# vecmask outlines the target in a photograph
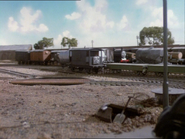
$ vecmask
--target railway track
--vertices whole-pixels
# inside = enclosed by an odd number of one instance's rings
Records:
[[[148,85],[146,86],[157,85],[162,86],[163,82],[163,78],[159,77],[146,77],[130,76],[118,76],[120,77],[113,75],[115,76],[107,75],[109,76],[103,75],[105,76],[99,75],[102,77],[106,77],[104,78],[111,77],[116,79],[120,79],[123,78],[129,81],[125,82],[126,81],[106,81],[106,79],[101,81],[93,81],[89,84],[95,85],[99,85],[108,86],[106,85],[115,86],[131,86]],[[169,85],[169,87],[185,89],[185,80],[183,78],[179,79],[180,78],[176,78],[174,79],[168,79]],[[99,77],[98,75],[93,75],[94,78]]]
[[[90,83],[91,85],[95,85],[110,86],[108,85],[113,86],[138,86],[143,85],[150,86],[155,84],[156,85],[162,86],[163,82],[162,81],[154,80],[147,80],[147,79],[140,81],[136,82],[136,80],[135,79],[131,79],[131,80],[135,80],[134,82],[132,81],[128,82],[122,81],[91,81]],[[174,81],[169,81],[169,87],[178,88],[185,89],[184,82],[180,81],[182,82],[176,82],[178,81],[172,82]]]
[[[26,74],[21,72],[17,72],[12,70],[1,69],[0,67],[0,72],[3,73],[4,73],[17,76],[27,78],[35,78],[36,76],[37,75]]]
[[[102,73],[96,74],[88,74],[84,72],[75,72],[58,70],[59,69],[55,68],[54,69],[50,67],[49,69],[45,66],[40,68],[36,67],[36,69],[50,71],[58,72],[58,75],[55,77],[50,77],[53,78],[59,78],[60,75],[61,77],[60,73],[65,73],[68,77],[71,76],[86,77],[91,79],[92,80],[88,83],[91,85],[111,86],[130,86],[149,85],[162,85],[163,83],[163,78],[161,77],[157,77],[154,75],[138,76],[135,74],[131,72],[130,72],[112,73],[108,72],[103,74]],[[173,75],[174,76],[169,76],[169,80],[168,78],[169,83],[169,87],[171,87],[185,89],[185,83],[184,76],[177,76],[177,77]],[[37,77],[36,75],[21,73],[23,72],[17,72],[12,70],[8,70],[0,68],[0,72],[26,78],[35,78]],[[115,78],[115,80],[109,81],[108,81],[105,79],[101,80],[97,80],[95,79],[100,77],[105,78]],[[127,82],[120,80],[123,79],[129,80]],[[34,66],[33,69],[35,68]],[[120,81],[115,81],[118,80]]]

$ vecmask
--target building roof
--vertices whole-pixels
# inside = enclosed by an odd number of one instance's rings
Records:
[[[18,50],[32,50],[32,45],[30,44],[27,44],[23,45],[0,45],[0,51],[16,50],[14,51]]]

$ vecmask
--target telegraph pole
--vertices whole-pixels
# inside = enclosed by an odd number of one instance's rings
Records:
[[[92,49],[93,47],[93,40],[91,41],[92,45]]]
[[[163,46],[164,44],[163,48],[164,46],[163,52],[164,50],[163,58],[164,56],[163,65],[164,69],[163,72],[164,76],[163,83],[163,108],[168,107],[169,105],[169,101],[168,86],[168,64],[167,66],[168,59],[167,46],[168,48],[167,43],[167,0],[163,0],[163,36],[164,42]]]

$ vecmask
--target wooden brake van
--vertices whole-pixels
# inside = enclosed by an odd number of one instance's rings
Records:
[[[70,67],[72,70],[79,69],[80,71],[84,69],[85,70],[87,71],[85,72],[91,73],[92,71],[96,73],[98,73],[99,69],[105,68],[104,67],[103,58],[103,54],[102,54],[103,52],[101,48],[78,48],[76,49],[72,49],[70,50],[71,56],[71,62]]]

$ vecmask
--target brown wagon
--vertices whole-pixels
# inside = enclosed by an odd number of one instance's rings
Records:
[[[30,51],[30,62],[33,64],[40,64],[47,65],[51,58],[51,51],[47,50],[33,50],[35,51]]]

